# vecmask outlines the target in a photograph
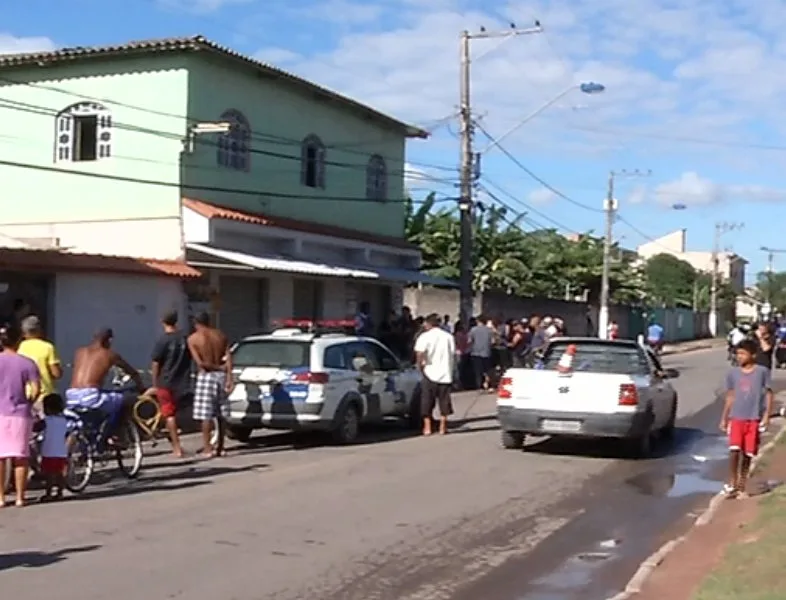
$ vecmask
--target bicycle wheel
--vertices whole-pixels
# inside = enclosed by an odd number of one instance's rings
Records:
[[[119,445],[116,449],[116,457],[118,466],[121,472],[129,479],[135,478],[138,474],[141,468],[143,457],[143,453],[141,437],[137,425],[127,420],[120,426]]]
[[[66,474],[65,481],[67,489],[73,493],[80,493],[87,487],[92,477],[95,465],[92,448],[87,438],[80,430],[71,434],[68,443],[68,452]]]

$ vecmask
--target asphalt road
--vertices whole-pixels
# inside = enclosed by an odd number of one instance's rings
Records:
[[[583,497],[587,489],[607,489],[609,483],[691,450],[684,444],[654,461],[629,462],[609,448],[602,451],[588,444],[564,446],[540,443],[528,452],[502,451],[493,414],[494,397],[472,392],[457,398],[457,427],[448,437],[408,437],[397,426],[370,433],[364,443],[349,447],[324,447],[284,434],[262,435],[248,446],[236,446],[230,457],[208,461],[177,461],[166,456],[164,444],[153,450],[141,477],[132,483],[114,479],[64,503],[0,510],[0,569],[4,593],[22,599],[55,596],[62,600],[97,600],[112,597],[187,598],[191,600],[286,600],[309,597],[325,600],[437,600],[462,597],[471,590],[491,589],[512,578],[509,567],[536,555],[539,545],[586,515],[592,499]],[[670,356],[663,363],[682,370],[682,377],[674,382],[680,395],[680,420],[688,421],[714,402],[726,367],[722,350],[705,350]],[[187,438],[187,449],[197,450],[197,438]],[[537,562],[547,570],[554,556]],[[552,597],[532,591],[532,600]]]

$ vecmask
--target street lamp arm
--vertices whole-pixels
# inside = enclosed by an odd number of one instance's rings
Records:
[[[478,153],[482,155],[498,146],[507,138],[518,130],[527,123],[573,91],[578,89],[585,93],[591,94],[602,92],[605,88],[601,84],[591,83],[573,84],[554,97],[540,106],[499,137],[492,140],[492,142]]]

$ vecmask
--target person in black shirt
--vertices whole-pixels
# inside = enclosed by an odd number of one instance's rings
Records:
[[[755,363],[768,369],[772,368],[774,349],[775,351],[775,344],[768,325],[765,321],[765,323],[759,323],[755,333],[755,340],[757,343],[757,349],[755,357]]]
[[[177,329],[178,315],[176,311],[171,311],[162,318],[164,333],[155,344],[152,354],[152,384],[171,440],[174,456],[183,457],[183,452],[179,438],[176,417],[178,405],[187,402],[192,394],[191,375],[192,359],[187,342],[187,335]]]

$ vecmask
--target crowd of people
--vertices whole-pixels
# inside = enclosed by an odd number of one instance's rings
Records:
[[[180,408],[191,407],[194,421],[201,423],[203,443],[201,452],[206,459],[224,454],[224,434],[221,418],[228,409],[227,398],[233,387],[232,364],[228,337],[211,325],[209,316],[203,313],[194,318],[193,331],[188,333],[178,328],[178,312],[172,311],[164,315],[161,323],[163,331],[151,352],[152,386],[145,388],[140,373],[112,348],[114,333],[110,328],[101,328],[89,343],[75,351],[71,379],[63,397],[57,392],[56,383],[63,375],[63,368],[55,346],[44,338],[40,319],[33,315],[10,320],[0,330],[0,484],[4,486],[9,465],[13,472],[16,506],[24,506],[29,475],[30,445],[34,431],[43,438],[39,448],[40,468],[46,487],[42,500],[56,500],[61,498],[68,454],[66,410],[92,410],[102,414],[109,427],[110,443],[121,443],[114,435],[122,419],[129,418],[131,409],[141,395],[156,398],[176,457],[184,457],[175,417]],[[113,368],[119,368],[131,379],[131,389],[114,389],[105,385]],[[0,507],[5,506],[6,489],[0,495]],[[213,427],[217,421],[219,430],[214,444]]]

